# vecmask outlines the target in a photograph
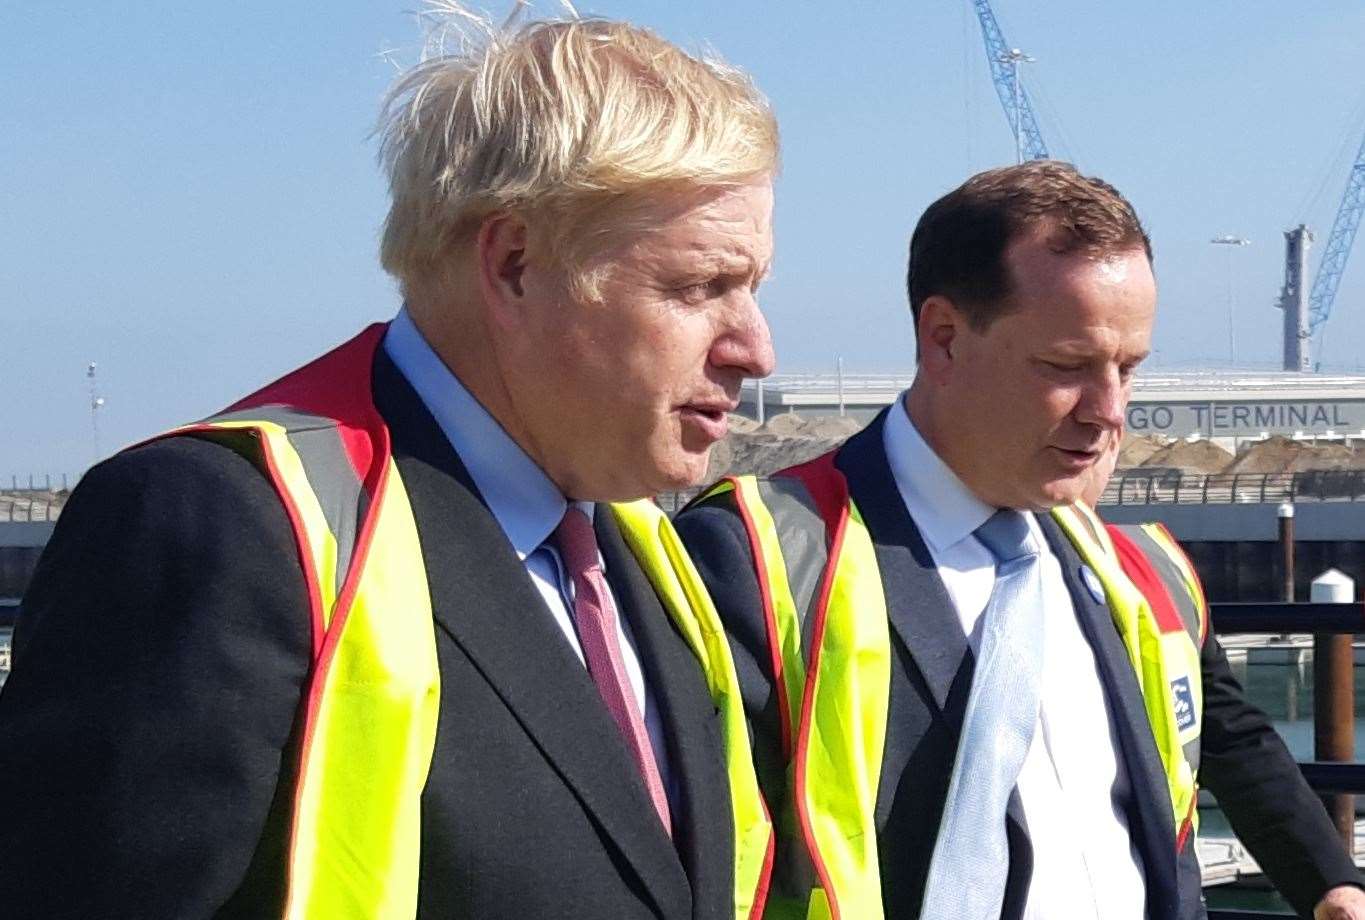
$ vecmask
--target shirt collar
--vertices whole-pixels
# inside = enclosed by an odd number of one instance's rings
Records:
[[[978,499],[932,449],[915,427],[906,408],[906,394],[902,393],[888,413],[883,430],[884,447],[892,473],[901,496],[926,542],[937,552],[946,550],[972,534],[993,515],[996,509]]]
[[[417,393],[464,464],[487,505],[522,561],[544,543],[557,527],[569,504],[565,497],[542,470],[461,383],[430,346],[404,306],[390,324],[383,342],[386,353]],[[574,503],[592,519],[594,506],[590,501]]]

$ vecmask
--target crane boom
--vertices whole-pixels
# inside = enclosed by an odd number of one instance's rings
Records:
[[[988,0],[972,0],[980,23],[993,82],[1012,131],[1019,137],[1023,159],[1033,160],[1049,158],[1049,152],[1038,125],[1026,90],[1018,83],[1017,72],[1019,61],[1017,53],[1006,42]]]
[[[1365,139],[1363,139],[1349,178],[1346,190],[1337,214],[1310,294],[1309,305],[1310,334],[1318,332],[1329,317],[1362,216],[1365,212]]]

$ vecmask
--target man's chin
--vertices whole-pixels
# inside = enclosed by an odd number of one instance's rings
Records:
[[[706,484],[709,463],[710,449],[700,452],[687,452],[677,459],[675,463],[668,465],[669,483],[668,490],[676,491],[689,489]]]
[[[647,458],[653,461],[641,477],[642,481],[648,482],[647,495],[643,494],[634,497],[650,497],[663,493],[684,491],[706,484],[709,456],[709,450],[698,453],[684,450],[675,450],[662,457]]]
[[[1075,476],[1055,479],[1044,484],[1038,492],[1035,510],[1046,511],[1056,507],[1074,504],[1082,499],[1086,483],[1084,477]]]

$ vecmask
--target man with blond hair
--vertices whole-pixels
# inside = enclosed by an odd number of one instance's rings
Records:
[[[777,128],[767,104],[741,72],[690,56],[645,30],[621,23],[573,19],[491,30],[455,54],[433,54],[399,81],[383,117],[383,153],[393,195],[381,255],[406,298],[398,315],[222,412],[125,451],[90,471],[74,494],[43,557],[15,629],[13,671],[0,699],[0,899],[7,918],[141,917],[710,918],[749,916],[765,885],[766,822],[752,779],[742,717],[720,726],[687,618],[690,593],[660,563],[673,532],[656,508],[637,499],[698,481],[745,378],[769,374],[774,357],[754,295],[769,263]]]

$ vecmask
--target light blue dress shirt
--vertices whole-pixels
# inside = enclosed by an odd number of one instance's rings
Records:
[[[573,587],[555,547],[548,542],[570,503],[548,477],[450,371],[420,332],[405,308],[391,322],[383,342],[386,353],[413,388],[452,445],[523,565],[554,621],[581,663],[584,659],[573,618]],[[634,639],[624,616],[618,616],[618,638],[629,682],[642,711],[664,785],[672,805],[678,802],[668,767],[666,740],[658,707],[645,679]],[[592,520],[595,506],[589,501],[574,503]]]
[[[1017,783],[1033,853],[1033,866],[1023,920],[1142,920],[1146,884],[1140,855],[1130,833],[1127,816],[1132,787],[1125,763],[1119,755],[1116,733],[1093,652],[1080,627],[1060,566],[1033,514],[1028,521],[1040,554],[1044,611],[1044,660],[1039,721]],[[973,533],[998,510],[980,501],[934,451],[908,416],[904,392],[886,417],[883,433],[884,450],[901,498],[924,539],[973,650],[980,648],[980,621],[995,585],[995,559]],[[1086,831],[1079,835],[1065,816],[1086,815]]]

